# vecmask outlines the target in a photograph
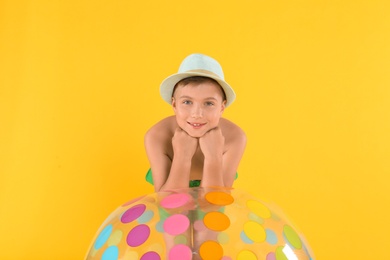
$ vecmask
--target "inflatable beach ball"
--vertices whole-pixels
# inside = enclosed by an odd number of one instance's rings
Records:
[[[310,248],[296,228],[289,222],[277,208],[242,191],[236,189],[210,188],[191,188],[181,190],[167,191],[150,194],[123,204],[110,215],[100,228],[87,254],[86,260],[158,260],[162,259],[177,260],[204,259],[209,260],[305,260],[313,259]]]

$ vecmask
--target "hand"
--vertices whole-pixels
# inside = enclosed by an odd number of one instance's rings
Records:
[[[218,156],[222,156],[223,154],[224,145],[225,139],[220,128],[218,127],[217,127],[210,130],[201,137],[199,139],[199,144],[203,154],[204,154],[205,158],[214,158]]]
[[[185,131],[180,128],[177,128],[172,139],[172,144],[174,152],[174,155],[178,155],[183,156],[190,159],[191,160],[196,151],[196,150],[198,146],[198,139],[190,136]]]

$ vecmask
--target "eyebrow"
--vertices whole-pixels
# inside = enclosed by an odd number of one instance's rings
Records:
[[[183,95],[185,96],[180,96],[179,99],[187,98],[188,99],[192,99],[194,98],[189,96]],[[212,97],[208,97],[203,100],[218,100],[216,98]]]

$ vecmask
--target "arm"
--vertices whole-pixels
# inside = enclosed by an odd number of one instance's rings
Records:
[[[224,186],[223,173],[223,152],[225,140],[224,136],[222,134],[221,129],[218,127],[209,131],[199,139],[199,144],[201,149],[204,156],[203,175],[201,185],[202,187],[213,186]]]
[[[188,187],[192,158],[197,146],[197,139],[191,137],[181,129],[176,129],[174,136],[171,139],[171,135],[166,134],[166,129],[157,127],[149,130],[145,137],[145,147],[152,170],[153,175],[154,187],[156,191],[171,189],[186,188]]]
[[[219,127],[211,130],[202,137],[200,138],[199,143],[205,157],[204,164],[202,185],[203,187],[212,186],[232,187],[234,181],[238,166],[244,152],[246,144],[246,137],[244,133],[240,128],[236,127],[228,133],[227,143],[225,145],[225,139]],[[227,149],[224,151],[224,146]]]
[[[232,187],[235,179],[239,164],[245,151],[247,139],[245,134],[242,130],[238,128],[234,134],[234,138],[229,145],[227,150],[223,156],[223,175],[224,183],[225,187]]]

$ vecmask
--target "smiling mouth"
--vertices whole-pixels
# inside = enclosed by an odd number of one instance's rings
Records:
[[[188,125],[189,123],[192,127],[197,128],[201,127],[207,124],[205,123],[192,123],[188,122]]]

